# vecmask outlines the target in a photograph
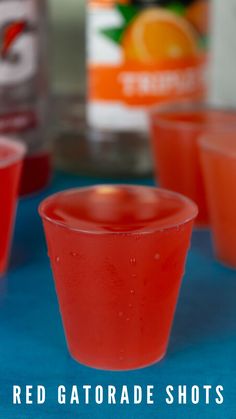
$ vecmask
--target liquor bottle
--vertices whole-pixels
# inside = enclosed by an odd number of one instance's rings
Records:
[[[151,167],[149,152],[148,133],[148,111],[152,106],[167,102],[187,99],[198,100],[204,98],[207,89],[206,80],[209,1],[205,0],[88,0],[87,11],[87,67],[88,81],[87,104],[87,121],[89,129],[90,148],[93,152],[87,160],[93,160],[97,173],[112,175],[144,175]]]

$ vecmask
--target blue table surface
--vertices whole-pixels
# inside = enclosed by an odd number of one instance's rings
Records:
[[[0,418],[65,418],[69,417],[88,418],[162,418],[213,418],[236,419],[236,272],[222,266],[214,260],[208,231],[194,232],[186,270],[166,358],[159,363],[144,369],[128,372],[105,372],[84,367],[70,358],[65,343],[41,222],[37,212],[37,207],[42,198],[54,191],[71,187],[99,183],[98,179],[83,179],[70,175],[56,174],[50,188],[39,195],[21,200],[18,209],[10,267],[7,276],[0,281]],[[78,385],[79,391],[84,384],[90,384],[93,388],[100,383],[105,388],[109,383],[119,388],[126,384],[131,391],[133,385],[141,385],[144,391],[147,385],[154,385],[155,403],[149,406],[144,402],[138,405],[109,405],[105,402],[101,405],[96,404],[92,396],[90,405],[84,404],[81,396],[80,404],[72,404],[61,405],[57,403],[57,387],[61,384],[66,386],[69,400],[71,385]],[[208,384],[213,386],[220,385],[224,387],[224,403],[219,405],[214,402],[215,393],[210,396],[210,404],[206,405],[202,396],[199,404],[193,405],[190,400],[186,405],[179,405],[176,399],[177,385],[187,385],[189,395],[192,385],[202,386]],[[24,385],[40,385],[46,387],[46,402],[41,405],[25,403],[23,398],[21,405],[12,405],[12,385],[20,385],[24,395]],[[165,387],[169,384],[174,386],[175,403],[168,405],[165,401]],[[151,184],[151,180],[144,180],[142,184]]]

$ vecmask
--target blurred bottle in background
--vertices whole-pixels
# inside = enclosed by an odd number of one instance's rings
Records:
[[[183,99],[200,99],[206,95],[206,71],[208,59],[209,0],[119,0],[87,0],[87,35],[86,39],[87,61],[87,104],[85,110],[85,89],[75,90],[82,95],[64,94],[57,102],[57,119],[60,127],[55,148],[55,160],[58,167],[77,173],[112,176],[142,176],[150,173],[152,168],[147,129],[147,109],[156,104]],[[74,32],[78,44],[71,54],[71,60],[78,53],[83,60],[84,52],[82,47],[83,35]],[[83,28],[83,13],[79,13],[81,28]],[[73,36],[70,36],[71,49],[73,44]],[[67,5],[72,7],[73,0],[70,0]]]
[[[52,71],[53,106],[54,112],[53,135],[54,141],[53,154],[55,166],[60,169],[74,173],[85,174],[90,174],[90,150],[88,150],[90,143],[86,137],[86,124],[85,107],[86,85],[85,52],[85,0],[50,0],[50,15],[52,22],[51,41],[51,49],[53,50]]]
[[[27,144],[28,152],[24,163],[21,187],[21,194],[25,195],[36,191],[42,188],[48,183],[50,176],[50,153],[48,148],[47,137],[48,96],[47,47],[47,7],[46,0],[0,0],[0,118],[0,134],[4,134],[21,139]]]
[[[236,52],[236,0],[228,0],[227,3],[221,0],[214,0],[214,10],[212,22],[211,61],[211,82],[210,84],[211,88],[210,95],[212,102],[222,105],[236,107],[236,85],[235,81],[236,57],[235,50]]]
[[[113,0],[88,0],[87,51],[88,75],[88,103],[87,107],[88,123],[92,130],[95,147],[101,151],[101,159],[97,151],[96,169],[101,171],[114,172],[118,174],[142,174],[150,168],[150,162],[148,154],[147,127],[147,111],[149,107],[163,102],[184,99],[202,99],[206,93],[206,83],[205,76],[207,61],[207,49],[209,4],[209,0],[121,0],[117,2]]]

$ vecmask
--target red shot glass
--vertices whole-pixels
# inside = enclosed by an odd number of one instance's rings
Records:
[[[150,117],[151,138],[156,176],[161,187],[169,189],[185,195],[194,201],[198,204],[199,213],[195,223],[199,227],[205,227],[209,225],[209,215],[205,188],[200,160],[199,140],[205,133],[214,132],[230,126],[236,126],[236,115],[235,111],[228,110],[201,103],[196,103],[182,103],[158,107],[151,112]]]
[[[140,368],[157,362],[165,355],[184,269],[194,219],[197,214],[197,207],[192,201],[178,194],[160,189],[141,186],[105,185],[64,191],[51,196],[42,202],[39,210],[43,221],[52,268],[68,347],[72,357],[83,364],[100,369],[117,370],[126,370]]]
[[[12,236],[19,190],[19,185],[23,160],[26,150],[25,146],[20,142],[0,137],[0,276],[3,276],[7,269]]]

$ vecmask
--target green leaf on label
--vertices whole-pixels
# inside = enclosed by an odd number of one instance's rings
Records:
[[[176,14],[183,16],[185,13],[186,8],[185,7],[183,4],[177,1],[174,1],[170,3],[167,7],[167,9],[175,13]]]
[[[139,11],[135,6],[129,5],[125,5],[117,3],[116,8],[118,12],[123,18],[124,22],[122,26],[120,27],[114,27],[103,29],[99,32],[102,34],[112,41],[116,43],[116,44],[120,44],[124,33],[130,23],[135,17]]]
[[[117,10],[123,18],[126,26],[127,25],[133,20],[133,19],[137,14],[140,11],[135,6],[129,5],[125,5],[118,3],[116,3],[116,8]]]
[[[109,39],[117,44],[120,44],[122,39],[123,34],[125,29],[124,27],[121,27],[117,28],[109,28],[101,30],[100,33],[107,37]]]

